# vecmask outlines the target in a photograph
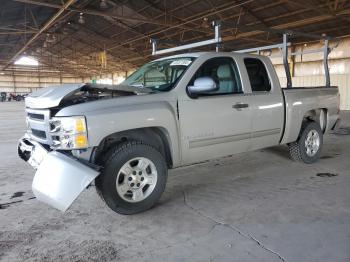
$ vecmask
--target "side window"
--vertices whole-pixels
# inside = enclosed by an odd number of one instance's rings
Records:
[[[167,83],[167,78],[168,78],[166,70],[163,70],[161,71],[157,68],[155,68],[145,72],[144,76],[144,80],[145,86],[157,86],[162,85]]]
[[[218,87],[218,90],[199,94],[202,96],[215,95],[220,95],[238,93],[243,93],[241,82],[237,67],[235,63],[232,58],[224,57],[214,58],[210,59],[204,63],[197,71],[191,80],[189,85],[193,85],[196,78],[203,77],[211,77],[216,83]]]
[[[271,85],[269,77],[266,70],[265,66],[261,60],[253,58],[245,58],[244,61],[248,74],[252,90],[252,92],[256,92],[263,91],[267,92],[271,90]]]

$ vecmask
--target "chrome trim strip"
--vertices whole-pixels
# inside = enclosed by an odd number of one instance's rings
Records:
[[[259,131],[254,132],[251,134],[251,138],[257,138],[265,136],[279,134],[281,130],[281,128],[274,128],[276,129],[271,129]]]
[[[243,140],[254,138],[258,138],[260,137],[272,135],[279,134],[281,130],[280,128],[274,128],[276,129],[271,129],[253,132],[254,133],[245,133],[229,136],[218,137],[212,138],[208,138],[200,139],[189,141],[189,148],[195,148],[213,145],[218,144],[233,142]]]
[[[189,148],[194,148],[208,146],[218,144],[231,142],[248,139],[250,138],[250,133],[245,133],[236,135],[228,136],[227,136],[212,138],[199,139],[197,140],[189,141]]]

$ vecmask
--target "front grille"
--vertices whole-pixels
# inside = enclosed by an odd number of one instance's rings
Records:
[[[27,114],[30,119],[39,120],[44,120],[45,116],[42,114],[33,113],[29,113]]]
[[[52,139],[50,133],[49,134],[50,128],[50,111],[47,109],[41,110],[43,109],[36,109],[26,108],[27,115],[28,133],[32,139],[43,144],[50,145],[52,144]]]
[[[46,132],[44,131],[33,129],[31,129],[32,134],[36,137],[42,139],[46,139]]]

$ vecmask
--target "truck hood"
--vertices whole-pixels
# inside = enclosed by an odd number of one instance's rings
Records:
[[[67,84],[55,86],[52,86],[40,89],[34,92],[27,97],[26,96],[25,103],[26,107],[36,109],[57,108],[61,108],[72,105],[94,101],[102,99],[108,99],[123,96],[137,95],[142,94],[151,93],[152,90],[145,88],[141,88],[117,85],[116,86],[108,85],[91,84],[83,83],[79,83],[77,84]]]

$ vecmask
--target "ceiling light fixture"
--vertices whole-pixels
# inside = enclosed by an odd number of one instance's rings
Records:
[[[83,13],[80,13],[78,21],[79,24],[85,24],[85,19],[83,15]]]
[[[13,63],[16,65],[33,66],[38,66],[39,64],[37,60],[32,57],[27,56],[23,56],[21,57]]]
[[[106,0],[101,0],[100,4],[100,8],[102,9],[106,9],[108,6]]]
[[[209,19],[206,17],[204,17],[202,21],[202,27],[205,28],[209,28],[210,27],[209,23]]]
[[[52,34],[47,34],[46,38],[46,42],[51,43],[57,42],[56,41],[56,36]]]

